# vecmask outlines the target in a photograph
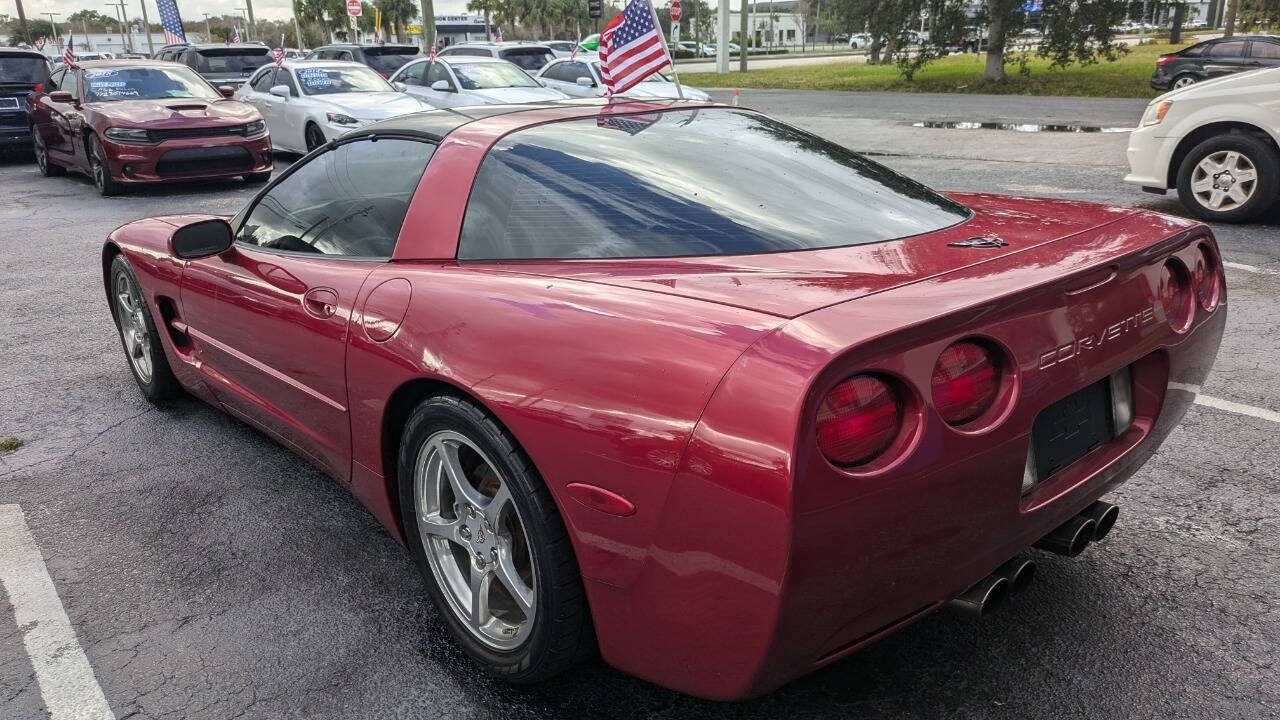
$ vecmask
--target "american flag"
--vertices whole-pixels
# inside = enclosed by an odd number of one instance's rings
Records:
[[[274,60],[277,67],[281,67],[285,57],[285,36],[283,32],[281,35],[279,47],[274,52]]]
[[[581,39],[580,35],[577,41],[574,46],[569,59],[571,62],[575,60],[581,45]]]
[[[437,54],[437,48],[433,45],[430,49],[428,57],[429,62],[434,62],[436,58]]]
[[[599,51],[601,75],[608,95],[623,93],[669,63],[670,58],[658,24],[656,14],[649,0],[630,0],[622,13],[611,20],[600,36]]]
[[[633,136],[653,125],[661,119],[661,113],[634,114],[610,116],[602,112],[597,118],[597,127],[607,129],[620,130]]]
[[[232,35],[231,40],[231,44],[237,44],[241,43],[241,39],[239,29],[235,28]]]
[[[495,28],[493,34],[493,42],[503,42],[502,36],[502,32],[500,26]]]
[[[165,38],[166,44],[177,44],[186,42],[185,34],[179,12],[175,0],[156,0]]]
[[[69,33],[67,44],[64,50],[63,57],[66,64],[70,67],[74,67],[74,50],[73,35]]]

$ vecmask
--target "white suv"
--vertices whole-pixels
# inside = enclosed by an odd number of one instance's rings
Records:
[[[468,57],[491,57],[507,60],[532,75],[556,57],[551,48],[545,45],[519,42],[465,42],[449,46],[438,52],[439,56],[451,58]]]
[[[1157,194],[1176,188],[1180,201],[1191,213],[1210,221],[1237,222],[1254,218],[1276,203],[1280,190],[1280,67],[1225,76],[1172,91],[1153,100],[1146,108],[1139,127],[1131,133],[1127,155],[1131,171],[1125,180]]]

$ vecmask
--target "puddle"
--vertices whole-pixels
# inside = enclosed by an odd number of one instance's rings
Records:
[[[1135,128],[1123,127],[1109,127],[1074,124],[1001,123],[995,122],[941,121],[918,121],[905,123],[911,126],[920,128],[1001,130],[1019,132],[1107,133],[1124,133],[1131,132]]]

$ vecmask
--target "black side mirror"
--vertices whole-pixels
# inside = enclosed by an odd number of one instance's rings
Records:
[[[234,239],[231,227],[227,221],[219,218],[200,221],[187,225],[176,230],[171,237],[171,247],[174,255],[182,259],[197,259],[222,253],[231,247]]]

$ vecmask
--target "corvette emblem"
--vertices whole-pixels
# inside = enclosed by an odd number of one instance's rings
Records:
[[[960,247],[990,249],[1003,247],[1009,244],[993,232],[983,236],[976,236],[960,241],[950,242],[947,246],[954,247]]]

